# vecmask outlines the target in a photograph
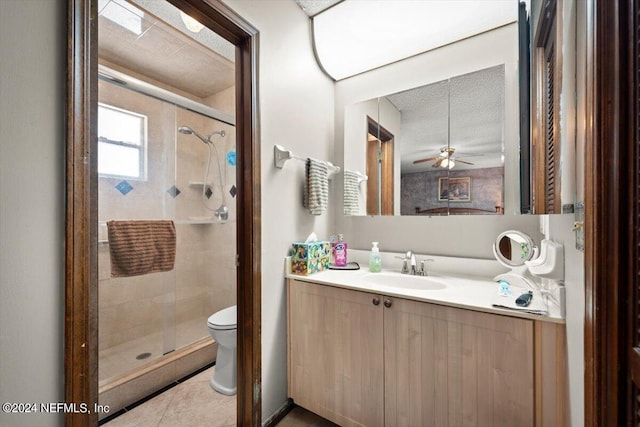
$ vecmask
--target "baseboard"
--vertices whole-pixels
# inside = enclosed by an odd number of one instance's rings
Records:
[[[272,427],[278,424],[293,408],[295,406],[292,399],[288,398],[286,402],[268,419],[263,423],[263,427]]]

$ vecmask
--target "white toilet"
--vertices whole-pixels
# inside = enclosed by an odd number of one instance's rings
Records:
[[[210,382],[211,387],[215,390],[226,395],[235,395],[237,390],[236,383],[236,359],[237,337],[237,306],[235,305],[217,312],[210,316],[207,323],[210,334],[214,340],[218,343],[217,356],[214,375]]]

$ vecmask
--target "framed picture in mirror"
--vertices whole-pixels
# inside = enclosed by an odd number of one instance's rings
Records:
[[[465,202],[471,202],[471,177],[445,177],[439,178],[438,195],[438,201]]]

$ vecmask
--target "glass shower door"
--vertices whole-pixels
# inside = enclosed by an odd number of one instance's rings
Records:
[[[120,376],[175,349],[175,270],[127,277],[112,277],[110,248],[107,232],[107,221],[171,219],[175,217],[175,115],[175,107],[170,104],[102,80],[99,83],[99,121],[98,184],[99,250],[99,376],[101,384]]]

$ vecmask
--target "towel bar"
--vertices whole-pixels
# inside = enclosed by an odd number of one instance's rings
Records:
[[[274,164],[276,168],[282,169],[287,160],[292,159],[303,161],[307,159],[293,154],[290,150],[287,150],[283,147],[279,145],[274,145]],[[340,172],[340,167],[334,165],[330,162],[326,161],[322,161],[329,167],[329,175],[334,174]]]

